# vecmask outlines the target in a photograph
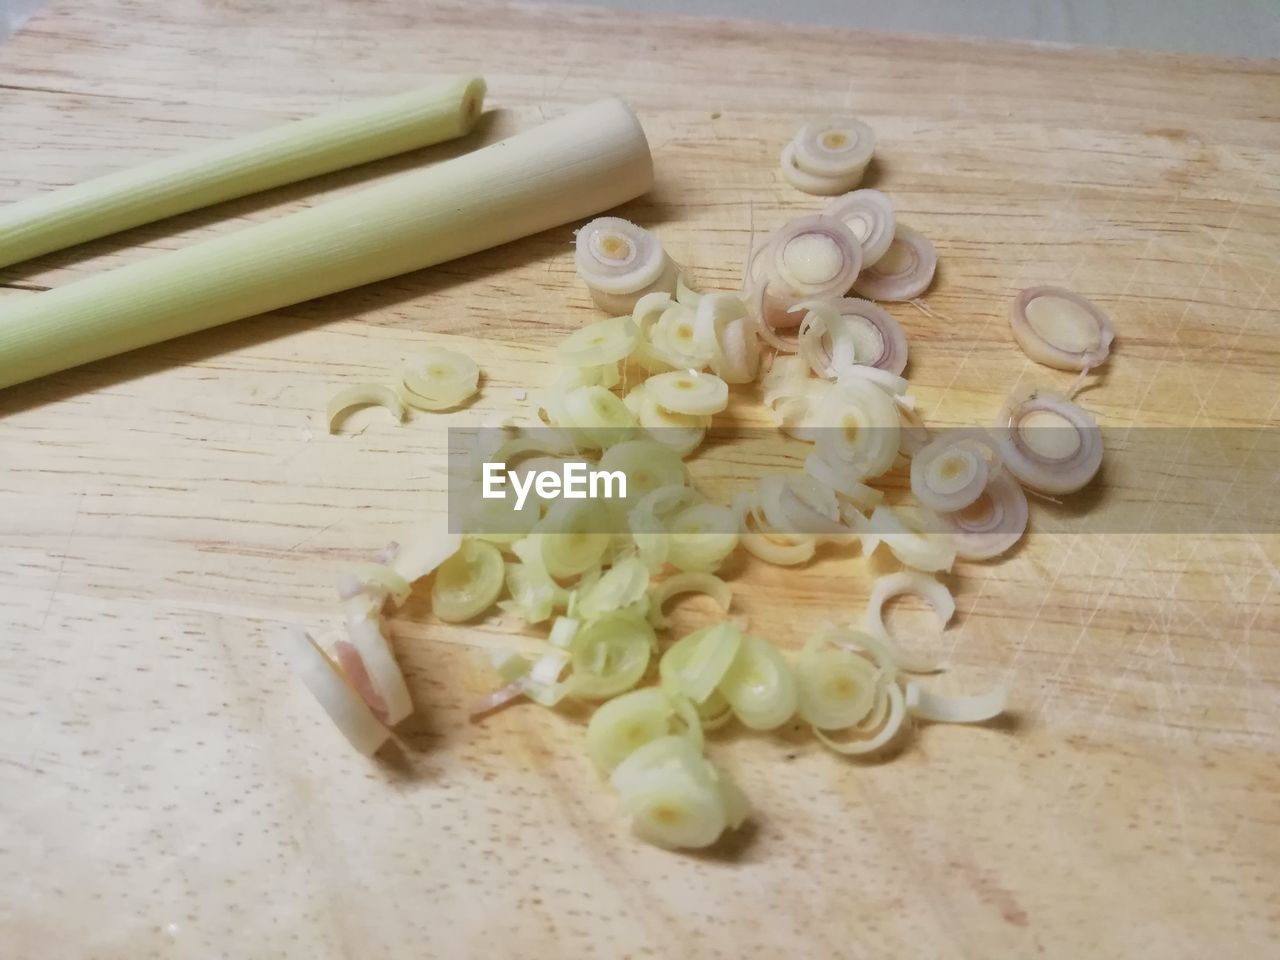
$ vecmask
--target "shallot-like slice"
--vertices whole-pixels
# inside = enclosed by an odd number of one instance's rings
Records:
[[[1028,505],[1025,493],[1015,477],[1007,470],[1001,470],[992,477],[981,494],[972,504],[957,512],[940,514],[941,518],[953,533],[957,556],[967,560],[985,560],[1001,555],[1017,543],[1025,531],[1028,523]]]
[[[1093,417],[1078,405],[1055,393],[1033,389],[1028,394],[1012,396],[1001,410],[994,433],[998,448],[1007,468],[1026,486],[1048,495],[1065,494],[1079,490],[1093,479],[1101,465],[1103,450],[1101,433]]]
[[[848,226],[861,246],[863,269],[874,266],[888,250],[895,236],[896,220],[893,203],[887,194],[873,189],[861,189],[846,194],[831,201],[823,210],[823,215],[841,220]]]
[[[1013,301],[1011,312],[1012,331],[1018,344],[1031,359],[1049,366],[1066,370],[1083,370],[1099,366],[1107,360],[1115,332],[1107,314],[1093,302],[1069,290],[1051,286],[1039,286],[1022,290]]]
[[[953,512],[962,510],[975,502],[986,488],[992,475],[1002,469],[1001,458],[992,435],[980,428],[948,431],[929,442],[913,456],[910,474],[911,489],[920,503],[937,512]]]
[[[615,217],[600,217],[589,222],[577,232],[575,250],[576,269],[598,306],[614,314],[630,313],[641,296],[654,292],[675,293],[679,270],[667,256],[658,238],[650,232],[624,219]]]
[[[875,265],[863,271],[854,285],[855,292],[867,299],[889,301],[907,301],[922,295],[932,282],[937,267],[937,254],[931,242],[916,230],[898,223],[892,244]]]

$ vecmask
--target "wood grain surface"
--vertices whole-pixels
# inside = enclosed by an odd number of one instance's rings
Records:
[[[1280,775],[1277,771],[1280,543],[1264,534],[1071,533],[1074,506],[1033,503],[1033,533],[1007,561],[957,566],[958,620],[940,637],[907,605],[894,624],[953,665],[939,685],[959,691],[1005,680],[1013,692],[1009,721],[982,728],[924,727],[883,763],[846,763],[801,733],[715,736],[710,753],[743,784],[758,811],[749,829],[705,855],[672,855],[635,842],[583,753],[581,717],[519,706],[472,725],[465,708],[491,684],[485,648],[512,643],[512,623],[444,627],[415,599],[393,625],[419,714],[402,728],[404,749],[376,764],[352,753],[272,648],[289,623],[336,626],[332,582],[344,562],[371,554],[406,524],[439,515],[445,428],[505,408],[550,378],[550,344],[595,313],[574,281],[568,227],[432,270],[141,351],[0,392],[0,955],[11,958],[276,957],[1185,957],[1274,955],[1280,948]],[[0,303],[292,210],[523,127],[608,91],[630,99],[651,135],[659,184],[623,214],[653,227],[707,287],[734,287],[749,234],[819,206],[780,182],[776,154],[803,118],[845,109],[868,119],[883,141],[871,179],[938,245],[942,266],[928,302],[941,318],[894,307],[911,340],[910,376],[930,424],[985,422],[1014,386],[1071,381],[1027,362],[1011,341],[1005,311],[1015,290],[1034,283],[1065,283],[1106,306],[1120,334],[1110,371],[1081,400],[1107,426],[1275,427],[1280,399],[1277,252],[1280,234],[1280,66],[1268,63],[918,39],[547,7],[392,0],[141,2],[57,2],[0,51],[0,202],[363,96],[402,90],[433,72],[484,72],[497,112],[479,137],[219,206],[0,272]],[[395,425],[371,410],[331,437],[319,422],[326,400],[342,385],[383,376],[427,343],[467,350],[487,372],[481,401],[468,411]],[[795,649],[811,625],[857,613],[881,564],[828,553],[801,571],[739,564],[734,586],[755,630]],[[1106,511],[1135,481],[1111,465],[1083,506]],[[1155,497],[1177,497],[1178,477],[1156,477]]]

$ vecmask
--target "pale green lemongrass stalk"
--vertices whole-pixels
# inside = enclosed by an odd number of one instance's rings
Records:
[[[313,208],[42,293],[8,301],[0,309],[0,388],[231,321],[424,268],[595,214],[645,193],[652,186],[652,162],[644,131],[626,103],[610,97],[475,152],[348,195]]]
[[[447,78],[409,93],[358,102],[314,117],[185,152],[0,207],[0,267],[174,215],[461,136],[471,130],[482,109],[486,85],[481,78]]]

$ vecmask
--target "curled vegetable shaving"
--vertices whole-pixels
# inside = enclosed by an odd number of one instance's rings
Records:
[[[900,571],[877,578],[873,585],[864,617],[864,625],[867,631],[875,637],[888,639],[889,633],[884,621],[884,606],[889,600],[908,594],[916,596],[928,603],[937,617],[941,628],[945,628],[954,613],[955,602],[945,585],[934,578],[915,571]],[[929,672],[932,666],[902,657],[895,665],[910,672]],[[890,653],[890,659],[895,659],[895,655]]]
[[[1055,368],[1067,370],[1088,370],[1106,362],[1115,335],[1110,319],[1104,311],[1091,301],[1069,290],[1049,285],[1023,289],[1012,302],[1011,325],[1016,342],[1031,359]]]
[[[1093,479],[1101,465],[1103,450],[1101,433],[1091,415],[1067,399],[1051,392],[1033,389],[1026,394],[1013,396],[1004,404],[994,431],[998,446],[1006,466],[1024,485],[1045,494],[1066,494],[1081,489]]]
[[[885,254],[872,266],[863,271],[853,287],[859,296],[872,300],[905,301],[921,296],[932,282],[937,264],[937,254],[932,244],[920,233],[900,223],[896,227],[894,238]]]
[[[772,730],[787,722],[797,711],[799,699],[798,684],[790,665],[777,648],[763,638],[745,634],[737,654],[719,684],[719,690],[742,725],[754,730]]]
[[[807,193],[822,195],[836,195],[852,190],[861,180],[875,148],[875,134],[864,122],[851,118],[834,118],[808,124],[801,129],[783,150],[781,161],[784,178],[795,188]]]
[[[430,411],[447,409],[461,404],[477,392],[480,372],[478,366],[470,357],[457,352],[440,349],[427,349],[401,370],[400,398],[409,406]]]
[[[913,681],[906,684],[906,710],[915,718],[928,721],[950,723],[978,723],[992,719],[1004,712],[1007,705],[1007,690],[1003,687],[996,687],[982,694],[966,696],[949,696],[932,694]]]
[[[870,556],[882,542],[897,559],[907,566],[925,572],[947,571],[951,569],[956,555],[955,543],[948,533],[926,531],[938,531],[942,524],[936,517],[930,518],[926,512],[889,507],[881,505],[875,509],[860,530],[864,555]]]
[[[779,531],[769,524],[763,513],[758,491],[743,491],[735,498],[734,509],[738,518],[741,544],[751,554],[768,563],[786,566],[802,564],[812,558],[816,550],[817,536],[809,534]]]
[[[396,393],[388,387],[375,384],[357,384],[340,390],[329,402],[326,413],[329,433],[335,432],[338,423],[348,411],[357,407],[371,405],[380,405],[386,409],[399,421],[403,421],[405,413],[404,407]]]
[[[739,788],[715,769],[685,735],[669,735],[649,742],[635,750],[614,769],[611,781],[638,837],[658,846],[670,849],[706,847],[715,842],[725,830],[739,827],[748,814],[747,802]]]
[[[759,365],[759,342],[756,323],[749,315],[742,299],[731,293],[704,294],[698,302],[695,317],[695,338],[701,349],[709,356],[712,369],[725,383],[744,383],[754,381]]]
[[[432,593],[432,610],[445,622],[461,622],[474,618],[485,611],[496,602],[503,589],[505,569],[500,551],[492,543],[476,540],[464,540],[458,552],[443,563],[436,572]]]
[[[863,189],[848,193],[831,201],[823,210],[823,215],[844,221],[861,245],[863,270],[874,266],[888,250],[895,234],[896,220],[893,203],[887,195],[875,189]]]
[[[913,457],[911,467],[911,488],[916,497],[925,507],[938,512],[959,512],[974,503],[982,494],[992,477],[1003,468],[1002,461],[994,439],[988,432],[979,428],[951,430],[926,444]]]
[[[866,367],[881,370],[896,377],[902,373],[907,361],[907,343],[901,327],[894,318],[878,305],[869,301],[850,298],[799,304],[807,310],[798,335],[798,351],[816,375],[829,379],[852,374],[867,374]],[[897,380],[887,382],[898,387]]]
[[[732,590],[728,583],[712,574],[700,572],[683,572],[671,576],[650,591],[650,621],[654,627],[660,629],[666,627],[669,623],[664,612],[665,605],[672,597],[687,593],[702,593],[711,597],[723,611],[728,611],[732,601]]]
[[[629,313],[640,297],[651,292],[674,293],[678,271],[669,259],[655,235],[631,222],[615,217],[601,217],[589,222],[576,233],[575,263],[578,274],[590,291],[593,301],[601,308],[616,314]]]

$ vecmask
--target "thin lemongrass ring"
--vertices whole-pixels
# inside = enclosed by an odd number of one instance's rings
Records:
[[[853,756],[869,754],[885,747],[894,739],[902,728],[906,715],[905,698],[900,686],[891,683],[882,688],[881,695],[887,703],[887,709],[881,721],[879,711],[876,716],[877,723],[871,724],[857,732],[874,731],[871,735],[849,740],[835,740],[821,729],[815,728],[815,737],[826,747],[841,754]]]
[[[786,722],[796,713],[799,697],[798,686],[790,664],[774,645],[759,637],[746,634],[735,659],[720,682],[719,689],[742,724],[753,730],[773,730]]]
[[[644,385],[647,393],[660,405],[670,411],[691,416],[708,416],[725,410],[728,402],[728,386],[723,380],[715,375],[688,370],[663,373],[648,378]]]
[[[675,709],[671,701],[660,688],[650,687],[624,693],[604,703],[596,709],[588,724],[586,735],[587,753],[603,774],[611,773],[626,757],[647,743],[668,735]]]
[[[874,131],[860,120],[845,117],[825,119],[807,124],[799,130],[793,139],[793,162],[801,170],[815,176],[833,178],[853,178],[860,179],[874,152],[876,143]]]
[[[372,755],[390,737],[390,732],[380,723],[367,703],[362,699],[340,667],[314,640],[305,630],[298,628],[290,631],[284,649],[292,668],[351,744],[363,754]]]
[[[943,525],[935,516],[917,517],[903,508],[881,506],[876,507],[868,519],[863,532],[863,552],[870,555],[882,542],[895,557],[908,567],[925,572],[949,571],[955,562],[956,547],[949,533],[937,532]]]
[[[1008,690],[1002,686],[995,687],[982,694],[970,695],[941,695],[930,693],[914,681],[907,683],[905,698],[907,711],[913,718],[933,722],[956,723],[981,723],[999,716],[1007,707]]]
[[[918,414],[913,407],[908,407],[900,404],[898,410],[900,425],[899,451],[902,456],[913,457],[930,441],[931,436],[929,431]]]
[[[385,386],[376,384],[357,384],[340,390],[328,403],[326,414],[329,432],[335,432],[339,422],[349,410],[362,406],[377,405],[384,407],[400,422],[404,420],[405,410],[400,398],[394,390]]]
[[[604,452],[598,463],[598,470],[610,472],[621,471],[626,477],[626,500],[630,503],[639,503],[641,499],[654,490],[666,487],[683,485],[685,478],[685,467],[679,455],[666,445],[651,439],[633,439],[617,443]]]
[[[666,267],[667,259],[661,244],[654,234],[625,219],[614,217],[600,217],[589,222],[577,231],[575,247],[575,264],[579,275],[589,288],[611,294],[630,294],[657,281]]]
[[[905,368],[908,356],[908,348],[904,331],[895,318],[879,305],[867,300],[852,298],[841,298],[831,304],[847,326],[852,343],[854,363],[879,369],[900,376]]]
[[[595,620],[581,629],[575,639],[572,655],[573,671],[569,680],[569,689],[573,696],[589,699],[608,699],[635,687],[647,668],[655,639],[653,631],[647,621],[622,611]]]
[[[853,190],[862,179],[863,171],[859,170],[842,176],[825,176],[813,174],[801,168],[796,161],[796,144],[790,140],[781,151],[780,164],[784,179],[792,186],[802,192],[819,196],[836,196]]]
[[[910,477],[912,491],[921,504],[936,512],[956,512],[973,504],[982,494],[993,475],[1001,469],[1002,463],[995,439],[986,431],[980,428],[949,430],[931,441],[918,451],[912,459]]]
[[[505,579],[505,565],[500,552],[492,543],[476,540],[465,540],[459,550],[436,570],[432,593],[432,609],[440,619],[450,622],[462,622],[473,618],[484,612],[495,603],[501,593]]]
[[[944,523],[951,529],[958,557],[968,560],[985,560],[1001,555],[1015,545],[1026,530],[1029,514],[1027,498],[1019,482],[1009,470],[1000,470],[989,482],[982,494],[969,506],[959,511],[940,515]]]
[[[1101,466],[1103,447],[1100,430],[1091,415],[1074,403],[1056,394],[1033,390],[1023,398],[1013,397],[1003,407],[994,434],[1006,466],[1023,484],[1042,493],[1053,495],[1070,493],[1080,489],[1091,481]]]
[[[843,221],[851,230],[862,248],[862,266],[864,270],[875,265],[886,253],[895,235],[896,219],[893,203],[887,195],[875,189],[861,189],[846,194],[831,201],[822,211],[824,215]]]
[[[1030,358],[1040,363],[1063,370],[1082,370],[1096,367],[1107,361],[1114,332],[1110,319],[1104,311],[1091,301],[1067,289],[1050,286],[1039,286],[1022,290],[1014,299],[1011,310],[1011,326],[1016,342]]]
[[[871,510],[882,501],[884,496],[883,492],[863,483],[851,475],[853,471],[837,469],[815,453],[811,453],[806,459],[804,469],[807,474],[861,510]]]
[[[913,229],[899,223],[893,240],[888,249],[875,265],[864,270],[854,285],[854,290],[860,297],[880,301],[906,301],[921,296],[932,282],[937,266],[936,250],[928,239]]]
[[[847,650],[827,647],[811,640],[802,651],[794,666],[798,690],[798,713],[802,719],[816,729],[837,730],[856,726],[866,718],[873,708],[879,683],[879,669],[871,660]]]
[[[650,623],[660,629],[669,625],[664,610],[665,604],[673,597],[688,593],[701,593],[709,596],[724,612],[728,611],[732,601],[732,589],[728,583],[712,574],[704,572],[681,572],[668,578],[650,591]]]
[[[938,619],[940,628],[945,628],[955,611],[955,602],[949,590],[937,579],[915,571],[899,571],[878,578],[874,581],[864,616],[864,625],[873,636],[890,637],[889,632],[884,622],[884,607],[889,600],[906,595],[916,596],[928,604]]]
[[[858,474],[857,479],[880,476],[891,468],[897,456],[900,442],[900,420],[896,405],[885,391],[865,380],[842,379],[830,388],[819,403],[815,418],[821,427],[816,440],[816,450],[828,463],[848,466]]]
[[[587,367],[615,363],[630,355],[637,345],[639,338],[639,329],[629,316],[620,316],[594,322],[577,330],[557,346],[557,355],[561,364],[574,367]]]
[[[474,360],[465,354],[448,350],[431,348],[423,351],[403,368],[401,373],[402,397],[412,406],[428,405],[427,410],[456,405],[474,394],[478,386],[480,371]]]
[[[781,283],[801,297],[818,297],[841,296],[850,289],[862,269],[861,247],[851,230],[840,220],[820,215],[813,215],[792,220],[777,231],[772,242],[772,273]]]

